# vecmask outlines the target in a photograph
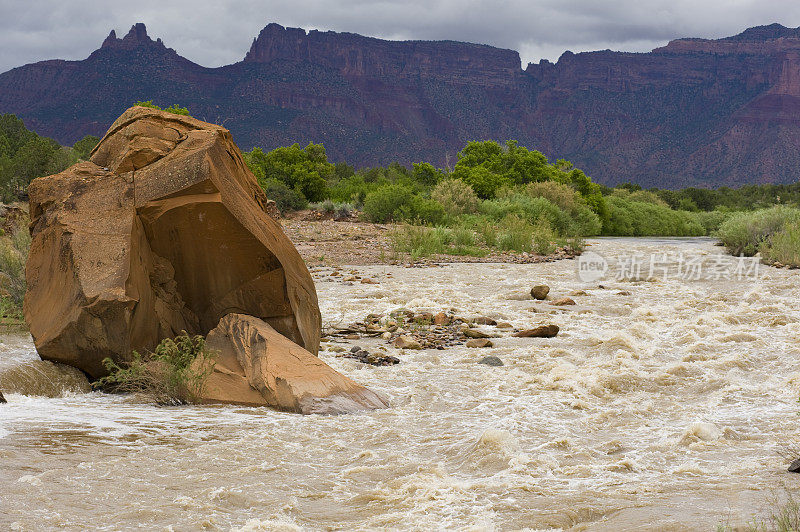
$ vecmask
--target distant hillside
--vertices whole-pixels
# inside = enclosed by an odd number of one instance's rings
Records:
[[[49,60],[16,68],[0,75],[0,113],[15,113],[37,132],[69,145],[87,134],[101,135],[118,114],[138,99],[187,106],[194,116],[226,125],[244,150],[258,145],[267,149],[296,142],[323,142],[332,160],[345,160],[358,166],[428,160],[444,165],[470,139],[515,139],[552,157],[569,159],[599,182],[613,184],[626,181],[665,188],[796,182],[800,165],[800,30],[773,25],[749,29],[736,36],[718,40],[679,39],[649,53],[594,52],[575,54],[566,51],[556,64],[544,61],[521,68],[518,52],[481,45],[444,41],[387,41],[352,34],[301,30],[272,24],[263,29],[241,62],[218,68],[206,68],[187,60],[148,35],[143,24],[136,24],[122,40],[113,33],[84,61]]]

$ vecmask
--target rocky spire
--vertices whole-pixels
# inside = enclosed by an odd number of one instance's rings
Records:
[[[112,30],[102,44],[101,48],[116,48],[131,49],[154,44],[164,47],[161,39],[154,41],[148,36],[146,27],[144,23],[137,23],[132,26],[127,34],[121,40],[117,37],[116,32]]]

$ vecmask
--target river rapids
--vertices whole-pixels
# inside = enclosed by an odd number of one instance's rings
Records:
[[[459,316],[488,316],[522,328],[553,322],[562,328],[555,339],[498,337],[492,349],[453,348],[400,353],[400,365],[374,368],[323,349],[319,355],[336,369],[391,399],[390,409],[363,414],[326,417],[280,413],[268,409],[229,406],[157,407],[131,397],[88,392],[74,373],[39,361],[29,337],[10,335],[0,338],[0,387],[9,403],[0,406],[0,530],[124,530],[296,530],[449,529],[710,530],[721,524],[741,524],[767,511],[771,500],[797,488],[799,477],[787,472],[786,448],[800,447],[800,272],[762,266],[755,276],[672,275],[587,279],[578,275],[576,259],[540,264],[454,264],[437,267],[364,266],[352,268],[380,284],[345,283],[320,277],[317,286],[324,323],[348,323],[403,307],[413,310],[455,310]],[[685,256],[711,258],[721,251],[706,239],[597,239],[589,249],[613,264],[632,256],[665,256],[666,270],[679,271]],[[572,296],[576,306],[558,307],[529,299],[529,289],[540,282],[551,286],[551,297]],[[502,368],[477,364],[488,353],[503,359]],[[386,342],[361,339],[350,343],[374,349]]]

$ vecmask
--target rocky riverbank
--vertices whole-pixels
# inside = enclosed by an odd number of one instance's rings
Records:
[[[562,248],[549,255],[538,255],[534,253],[507,253],[489,252],[484,256],[448,255],[436,255],[412,261],[408,255],[396,253],[391,245],[390,232],[398,226],[388,224],[374,224],[360,221],[355,217],[337,220],[330,216],[326,217],[312,211],[302,211],[280,220],[283,229],[308,265],[375,265],[379,264],[394,265],[430,265],[446,263],[493,263],[526,264],[549,262],[576,257],[576,253]]]

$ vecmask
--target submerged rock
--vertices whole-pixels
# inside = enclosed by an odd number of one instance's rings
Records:
[[[26,273],[28,287],[23,310],[40,357],[79,368],[95,379],[107,373],[101,361],[108,356],[118,363],[130,361],[132,351],[152,350],[160,341],[182,333],[207,335],[229,314],[254,316],[289,343],[276,343],[262,359],[288,355],[290,345],[313,357],[319,350],[321,318],[314,283],[300,255],[271,215],[271,206],[226,129],[188,117],[134,106],[116,120],[93,152],[90,161],[78,163],[62,173],[34,180],[29,187],[32,242]],[[302,363],[294,365],[292,377],[318,392],[343,376],[319,369],[320,360],[302,356]],[[310,384],[317,378],[325,380],[318,391]],[[260,401],[274,402],[272,395]]]
[[[530,293],[532,298],[539,300],[544,300],[547,296],[550,290],[549,286],[545,285],[536,285],[531,289]]]
[[[480,364],[491,366],[495,366],[499,367],[504,365],[501,359],[493,355],[491,355],[483,358],[479,361],[479,365]]]
[[[82,372],[75,368],[62,364],[39,360],[33,360],[22,364],[15,365],[0,371],[0,387],[7,393],[13,393],[30,396],[55,397],[60,397],[68,393],[88,393],[91,389],[88,379]]]
[[[0,394],[0,404],[2,404],[7,403],[7,402],[2,393],[1,391]]]
[[[256,405],[267,405],[281,410],[306,414],[336,414],[368,409],[382,408],[388,405],[385,399],[337,372],[307,350],[288,339],[263,320],[242,314],[227,314],[207,336],[206,346],[219,353],[201,395],[202,401]]]
[[[789,465],[788,470],[788,472],[800,473],[800,459],[796,459]]]
[[[556,336],[560,330],[558,326],[553,324],[549,324],[547,325],[543,325],[530,329],[517,332],[511,335],[514,337],[528,338],[532,337],[551,338]]]
[[[574,305],[576,304],[574,300],[568,297],[563,297],[553,301],[550,303],[551,305],[560,306]]]
[[[477,329],[465,328],[461,330],[463,331],[464,336],[477,339],[490,338],[491,335]]]
[[[489,339],[485,338],[480,338],[476,339],[472,339],[466,342],[466,348],[486,348],[493,347],[493,343]]]

